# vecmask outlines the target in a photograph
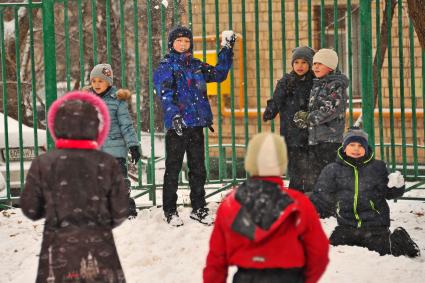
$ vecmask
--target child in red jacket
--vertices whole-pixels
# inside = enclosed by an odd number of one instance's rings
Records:
[[[245,162],[245,168],[251,177],[226,197],[219,207],[210,241],[210,248],[203,274],[204,283],[222,283],[226,282],[228,266],[235,265],[238,269],[233,279],[233,283],[248,282],[306,282],[310,283],[317,282],[323,273],[328,263],[329,242],[321,226],[316,210],[309,200],[300,192],[284,188],[281,177],[286,170],[287,162],[286,146],[283,138],[276,134],[268,133],[261,133],[253,137],[248,146]]]

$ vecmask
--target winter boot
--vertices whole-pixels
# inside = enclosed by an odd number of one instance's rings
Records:
[[[184,224],[183,222],[179,216],[176,210],[171,212],[167,213],[164,213],[164,219],[166,222],[172,226],[177,227],[181,226]]]
[[[191,211],[190,218],[195,220],[201,223],[209,226],[213,224],[214,223],[214,219],[213,218],[209,213],[209,209],[204,207]]]
[[[420,255],[420,250],[418,246],[411,238],[404,228],[400,227],[397,227],[390,236],[391,250],[392,255],[397,256],[405,255],[409,257],[415,257]]]
[[[129,217],[127,218],[132,219],[136,217],[137,217],[138,214],[135,202],[133,198],[129,197]]]

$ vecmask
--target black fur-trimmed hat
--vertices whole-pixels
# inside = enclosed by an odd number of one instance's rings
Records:
[[[176,39],[180,37],[186,37],[190,39],[190,50],[188,51],[192,52],[193,48],[193,36],[192,32],[189,28],[182,26],[176,26],[176,27],[172,29],[169,33],[168,38],[168,47],[171,52],[173,49],[173,44]]]

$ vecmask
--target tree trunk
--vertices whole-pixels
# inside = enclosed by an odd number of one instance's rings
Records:
[[[373,87],[374,95],[374,102],[375,108],[377,103],[378,89],[378,77],[377,79],[378,70],[381,70],[383,65],[384,60],[388,45],[388,30],[389,26],[387,14],[388,14],[388,9],[391,9],[390,14],[391,12],[391,19],[392,21],[396,5],[398,0],[386,0],[385,5],[380,32],[381,45],[379,51],[377,48],[375,55],[373,65],[373,81],[374,83]],[[378,53],[380,59],[378,64]]]
[[[5,54],[6,67],[5,65],[6,73],[6,82],[5,82],[7,90],[7,106],[8,116],[18,120],[18,104],[17,81],[17,76],[21,74],[17,74],[16,61],[16,42],[15,37],[12,36],[5,39]],[[29,29],[28,12],[27,8],[21,8],[18,10],[24,12],[17,12],[22,16],[18,17],[19,34],[18,36],[20,53],[24,52],[23,47],[25,47]],[[25,95],[30,93],[31,85],[21,80],[21,92],[20,94],[22,98],[21,103],[22,110],[21,113],[25,113]],[[14,20],[14,14],[10,11],[5,11],[5,22],[12,21]],[[3,104],[3,95],[0,98],[0,106],[4,113]],[[34,17],[35,17],[39,9],[34,9],[32,12]],[[25,124],[25,116],[23,116],[23,121]],[[21,67],[25,67],[21,63]]]
[[[407,0],[408,8],[408,13],[412,22],[420,43],[421,46],[425,51],[425,0]]]

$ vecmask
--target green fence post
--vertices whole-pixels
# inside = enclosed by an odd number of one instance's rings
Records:
[[[44,0],[42,4],[43,20],[43,48],[44,54],[43,54],[45,70],[44,71],[45,81],[46,113],[52,103],[56,100],[57,96],[56,66],[56,48],[55,37],[54,14],[54,0]],[[48,149],[52,149],[54,145],[53,141],[49,132],[48,131],[47,140],[47,145]]]
[[[362,39],[360,43],[360,53],[362,70],[361,75],[362,110],[364,129],[369,135],[369,143],[373,150],[375,146],[374,137],[374,99],[372,91],[372,80],[370,79],[372,76],[372,38],[371,33],[372,29],[371,12],[371,2],[368,0],[360,0],[360,38]]]

